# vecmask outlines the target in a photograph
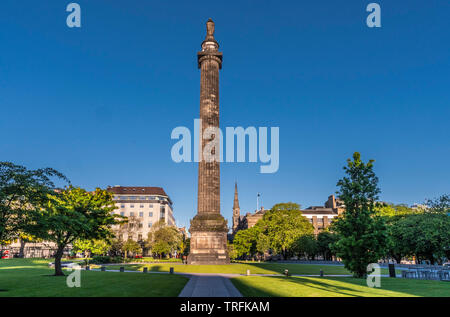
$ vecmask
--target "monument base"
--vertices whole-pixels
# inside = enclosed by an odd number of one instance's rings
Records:
[[[188,264],[229,264],[230,260],[228,255],[226,243],[227,243],[227,232],[192,232],[191,235],[191,239],[190,252],[187,259]]]
[[[215,264],[230,264],[227,248],[227,234],[228,230],[226,220],[219,214],[209,214],[202,215],[198,214],[191,222],[190,233],[191,233],[190,246],[190,252],[187,259],[188,264],[204,264],[208,265]]]

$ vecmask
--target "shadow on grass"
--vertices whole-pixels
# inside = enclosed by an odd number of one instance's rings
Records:
[[[255,297],[256,296],[268,297],[291,296],[349,296],[355,297],[392,296],[398,297],[409,296],[425,296],[427,297],[440,296],[450,297],[450,283],[435,281],[411,280],[395,278],[382,278],[381,283],[381,288],[369,288],[366,283],[366,279],[360,279],[347,277],[337,278],[282,277],[264,277],[265,280],[248,278],[240,278],[232,280],[235,285],[241,292],[245,296]]]

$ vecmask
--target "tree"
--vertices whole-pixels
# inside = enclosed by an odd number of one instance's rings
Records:
[[[151,248],[152,252],[157,254],[161,259],[163,255],[171,254],[176,251],[180,251],[182,247],[183,241],[183,236],[175,226],[169,226],[162,220],[156,223],[148,234],[147,242],[146,245]]]
[[[331,246],[336,242],[337,235],[327,230],[320,232],[317,236],[317,249],[318,253],[322,255],[324,260],[331,261],[333,257],[335,254],[333,251]]]
[[[313,234],[313,227],[306,217],[304,217],[300,211],[300,206],[295,203],[281,203],[273,206],[271,210],[264,214],[263,218],[259,224],[263,233],[267,236],[270,242],[270,247],[274,252],[281,253],[284,258],[294,253],[295,245],[296,241],[303,235]]]
[[[269,252],[270,248],[270,240],[268,236],[262,233],[259,233],[258,237],[257,235],[256,246],[256,250],[259,255],[264,257],[265,260],[265,254]]]
[[[127,258],[129,253],[134,254],[136,254],[142,252],[142,248],[140,244],[130,238],[123,244],[122,249],[123,253],[124,251],[125,257],[126,258]]]
[[[114,238],[112,239],[111,240],[111,244],[109,250],[109,255],[114,256],[122,256],[122,253],[124,241],[120,239]]]
[[[445,194],[435,199],[427,199],[425,203],[426,206],[428,207],[426,211],[428,212],[449,215],[450,217],[450,196],[449,194]]]
[[[428,260],[432,265],[436,262],[442,264],[444,258],[450,258],[449,248],[450,244],[450,217],[443,213],[435,212],[426,212],[419,214],[412,214],[402,218],[395,222],[395,225],[391,227],[390,235],[393,243],[398,250],[399,254],[406,255],[414,255],[420,260]]]
[[[233,245],[237,255],[237,257],[252,257],[257,251],[257,243],[258,237],[260,233],[259,226],[256,225],[250,228],[238,231],[235,235],[233,241]]]
[[[304,255],[309,259],[313,261],[318,253],[318,246],[317,241],[314,235],[315,234],[306,234],[301,236],[296,240],[295,245],[295,252],[300,256]]]
[[[107,253],[110,248],[111,244],[109,241],[101,239],[86,240],[86,239],[78,239],[74,241],[73,246],[73,250],[76,252],[83,252],[86,258],[90,257],[92,254],[99,255],[103,255]]]
[[[93,192],[89,192],[83,189],[74,187],[70,187],[58,193],[51,194],[47,203],[37,212],[33,214],[34,222],[33,233],[37,236],[47,241],[54,241],[57,245],[57,250],[55,256],[55,275],[64,275],[61,268],[61,260],[65,247],[78,239],[82,240],[93,239],[105,239],[113,236],[111,226],[120,223],[120,218],[111,212],[116,209],[112,194],[104,190],[98,188]]]
[[[229,243],[227,243],[227,247],[228,255],[230,259],[231,260],[235,260],[238,256],[237,251],[235,249],[233,244]]]
[[[409,247],[404,243],[407,242],[402,239],[402,233],[398,229],[397,222],[409,215],[423,212],[420,210],[415,210],[411,208],[404,204],[389,204],[383,203],[374,206],[375,214],[383,218],[385,222],[387,231],[386,251],[386,255],[396,260],[397,263],[400,263],[402,258],[411,254]]]
[[[8,162],[0,162],[0,244],[4,244],[20,237],[20,235],[25,236],[30,236],[27,228],[30,223],[29,211],[37,209],[39,205],[48,200],[48,194],[53,192],[55,188],[52,179],[57,179],[69,183],[68,179],[62,173],[50,168],[46,168],[34,170],[30,170],[25,167]]]
[[[348,158],[347,165],[344,169],[347,176],[343,177],[337,184],[340,188],[338,195],[344,202],[347,210],[332,223],[332,230],[338,234],[338,240],[333,247],[338,257],[341,258],[346,268],[353,273],[355,277],[362,277],[366,275],[367,265],[370,263],[376,263],[385,253],[385,247],[387,240],[386,226],[382,218],[375,214],[375,203],[381,190],[378,187],[378,179],[373,170],[373,159],[366,163],[362,162],[359,152],[353,153],[353,161]]]

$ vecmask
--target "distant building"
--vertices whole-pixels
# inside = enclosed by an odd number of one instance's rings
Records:
[[[107,191],[114,194],[114,198],[117,208],[114,212],[123,216],[129,217],[130,221],[129,225],[134,227],[119,232],[119,239],[126,240],[130,238],[136,241],[141,241],[146,240],[151,227],[157,222],[162,220],[168,225],[175,226],[175,220],[173,214],[172,202],[170,198],[161,187],[144,187],[108,186]]]
[[[423,211],[428,209],[429,207],[423,204],[421,204],[413,203],[415,204],[411,205],[411,209],[418,211]]]
[[[334,195],[330,195],[324,205],[325,206],[312,206],[300,211],[311,223],[314,228],[314,234],[317,234],[328,227],[333,219],[345,211],[345,206],[342,200],[336,199]],[[238,196],[237,184],[235,184],[235,188],[233,208],[233,224],[231,236],[230,238],[236,234],[240,230],[251,228],[261,219],[267,211],[262,206],[260,210],[257,210],[253,213],[247,213],[243,216],[241,216],[240,211]]]
[[[340,199],[336,199],[334,195],[330,195],[324,205],[325,206],[312,206],[300,211],[312,224],[314,228],[314,234],[318,234],[321,231],[329,227],[333,218],[334,218],[341,214],[346,209],[344,204]]]

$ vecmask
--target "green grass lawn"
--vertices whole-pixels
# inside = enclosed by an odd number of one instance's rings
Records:
[[[312,265],[308,264],[296,264],[288,263],[284,264],[280,263],[254,263],[246,262],[244,263],[235,263],[228,265],[186,265],[182,264],[178,265],[168,264],[143,264],[121,265],[114,265],[108,266],[108,269],[119,269],[120,266],[124,266],[126,270],[135,270],[142,271],[143,267],[147,267],[149,271],[162,272],[168,272],[170,267],[174,267],[175,272],[192,273],[215,273],[246,274],[248,268],[251,274],[282,274],[286,268],[288,269],[290,274],[302,274],[309,275],[320,274],[320,269],[324,270],[324,274],[328,274],[332,275],[339,274],[343,275],[350,274],[343,266]],[[388,274],[388,269],[381,269],[381,274]]]
[[[0,260],[0,297],[9,296],[38,296],[42,297],[65,296],[77,297],[78,296],[86,296],[90,297],[101,296],[157,297],[168,296],[177,296],[181,291],[189,279],[181,275],[117,273],[86,271],[81,271],[81,288],[69,288],[66,284],[66,277],[52,276],[55,270],[48,268],[48,263],[53,260],[33,259],[9,259],[7,260]],[[66,272],[67,276],[71,272]]]
[[[303,277],[267,277],[252,276],[248,277],[240,277],[232,278],[232,282],[245,297],[350,297],[400,297],[423,296],[429,297],[440,296],[450,297],[450,282],[420,280],[393,278],[381,278],[381,288],[371,288],[367,286],[365,279],[358,279],[349,277],[329,278]]]

